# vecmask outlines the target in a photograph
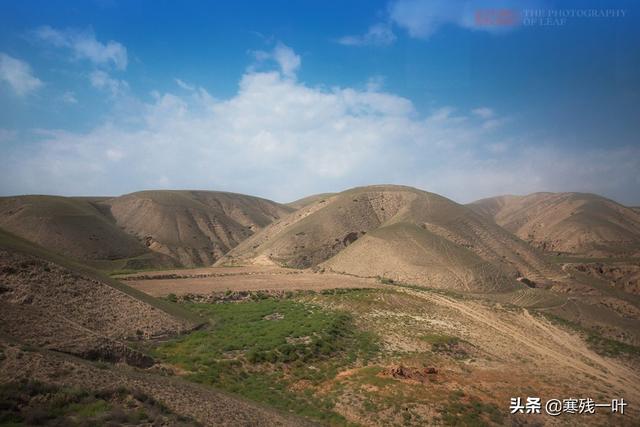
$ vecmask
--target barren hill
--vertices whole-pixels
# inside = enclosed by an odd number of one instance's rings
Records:
[[[371,186],[351,189],[308,205],[277,221],[242,243],[218,261],[217,265],[230,264],[273,263],[294,268],[323,267],[346,273],[367,276],[384,276],[391,279],[437,287],[457,288],[463,290],[483,290],[479,285],[496,289],[510,289],[516,286],[524,286],[514,281],[518,277],[526,277],[537,282],[556,277],[560,273],[545,262],[536,251],[489,220],[465,207],[441,196],[404,186]]]
[[[134,257],[145,253],[146,249],[136,238],[125,233],[114,224],[100,207],[99,201],[55,196],[38,196],[0,197],[0,228],[59,253],[81,259],[109,259]]]
[[[632,209],[597,195],[580,193],[536,193],[526,196],[503,196],[480,200],[468,205],[474,211],[492,218],[500,225],[523,239],[544,250],[591,256],[640,256],[640,213]]]
[[[315,203],[321,200],[326,199],[336,194],[337,193],[319,193],[321,194],[316,194],[299,199],[292,202],[287,203],[286,205],[294,209],[299,209],[307,206],[313,203]]]
[[[180,310],[169,313],[172,309],[165,304],[83,267],[69,262],[64,259],[6,232],[0,231],[0,301],[2,305],[0,334],[12,337],[26,343],[65,353],[73,354],[92,359],[103,359],[113,361],[123,360],[136,365],[148,364],[148,358],[131,349],[125,342],[130,339],[143,340],[154,336],[171,335],[193,328],[197,320]]]
[[[178,260],[182,266],[209,265],[243,240],[285,214],[289,213],[292,209],[274,202],[261,198],[232,193],[201,191],[143,191],[107,200],[103,204],[108,205],[117,225],[143,242],[150,249]]]
[[[53,196],[21,196],[0,198],[0,227],[6,230],[52,250],[81,260],[127,260],[123,268],[155,266],[195,266],[212,264],[216,259],[247,237],[293,209],[265,199],[232,193],[199,191],[145,191],[112,198],[73,198]]]

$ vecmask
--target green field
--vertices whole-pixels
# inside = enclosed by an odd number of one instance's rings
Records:
[[[375,356],[378,351],[374,335],[355,329],[351,316],[342,312],[325,310],[317,306],[292,299],[263,299],[241,303],[213,304],[184,304],[187,308],[211,320],[211,327],[161,345],[154,350],[154,356],[188,371],[188,378],[194,381],[214,386],[281,409],[295,412],[301,415],[334,423],[344,423],[344,419],[332,410],[335,403],[330,395],[319,396],[310,391],[298,393],[291,390],[296,383],[308,383],[317,385],[334,377],[339,370],[366,361]]]

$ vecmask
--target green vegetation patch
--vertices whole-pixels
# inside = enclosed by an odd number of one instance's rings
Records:
[[[420,339],[433,345],[439,346],[446,345],[451,345],[458,344],[461,340],[457,337],[448,335],[440,334],[429,334],[420,336]]]
[[[157,354],[191,370],[200,371],[202,366],[210,368],[219,362],[243,359],[251,363],[270,362],[293,362],[297,360],[310,361],[345,349],[349,332],[350,317],[345,314],[324,311],[317,307],[298,303],[291,301],[263,300],[237,304],[188,304],[187,306],[203,316],[213,320],[215,326],[210,330],[197,331],[177,341],[165,345],[157,349]]]
[[[602,355],[613,357],[623,356],[640,357],[640,347],[632,345],[619,341],[607,338],[595,333],[591,333],[587,338],[587,341],[593,350]]]
[[[194,426],[199,425],[187,418],[173,414],[161,403],[139,392],[130,392],[125,389],[96,391],[45,384],[34,381],[24,381],[0,385],[0,426],[36,425],[59,426],[80,426],[135,425],[142,423],[158,425]]]
[[[211,320],[212,327],[206,330],[200,330],[157,347],[153,352],[157,358],[179,366],[189,372],[188,379],[207,384],[302,415],[331,422],[343,423],[345,419],[332,411],[334,403],[331,396],[316,395],[313,386],[332,378],[343,368],[371,358],[378,350],[376,339],[370,334],[356,329],[350,316],[342,312],[326,310],[318,306],[289,299],[262,299],[236,303],[211,304],[187,303],[183,306]],[[301,390],[300,383],[309,385]]]

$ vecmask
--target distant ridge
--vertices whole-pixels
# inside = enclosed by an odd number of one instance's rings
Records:
[[[266,199],[233,193],[206,191],[165,191],[142,191],[107,200],[103,203],[108,206],[116,224],[128,233],[135,236],[151,250],[168,256],[178,261],[182,266],[195,266],[210,265],[240,242],[277,219],[294,209]]]
[[[112,265],[118,259],[122,268],[134,268],[196,266],[210,265],[219,257],[247,237],[293,209],[265,199],[232,193],[201,191],[145,191],[112,198],[41,196],[0,197],[0,228],[8,231],[56,252],[78,259],[89,261],[97,265]]]
[[[316,194],[302,198],[286,204],[288,206],[295,209],[299,209],[305,207],[318,201],[324,199],[329,198],[337,193],[319,193],[321,194]]]
[[[626,207],[606,198],[597,195],[584,193],[536,193],[526,196],[501,196],[480,200],[467,205],[478,213],[494,219],[496,223],[543,250],[590,256],[640,256],[640,212],[633,208]]]

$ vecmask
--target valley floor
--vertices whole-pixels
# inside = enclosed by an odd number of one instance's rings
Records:
[[[637,425],[640,417],[636,403],[640,401],[640,382],[638,348],[626,345],[612,347],[613,341],[593,337],[569,322],[545,313],[544,303],[521,308],[494,296],[489,299],[355,277],[267,267],[235,267],[141,273],[120,278],[150,295],[165,296],[210,320],[207,328],[164,343],[149,350],[171,374],[234,393],[314,420],[335,425],[359,424],[366,425]],[[609,408],[597,408],[595,415],[564,413],[557,417],[543,415],[509,414],[510,398],[540,397],[543,403],[550,399],[590,398],[599,404],[622,398],[629,402],[624,415],[611,413]],[[537,298],[557,310],[562,303],[556,298]]]
[[[310,271],[267,266],[245,266],[241,267],[217,267],[176,270],[165,270],[115,276],[129,285],[152,296],[163,297],[169,294],[181,295],[190,294],[197,294],[202,295],[210,293],[231,291],[235,292],[242,291],[318,291],[330,289],[369,288],[379,288],[383,286],[375,279],[350,276],[332,273],[317,274]]]

